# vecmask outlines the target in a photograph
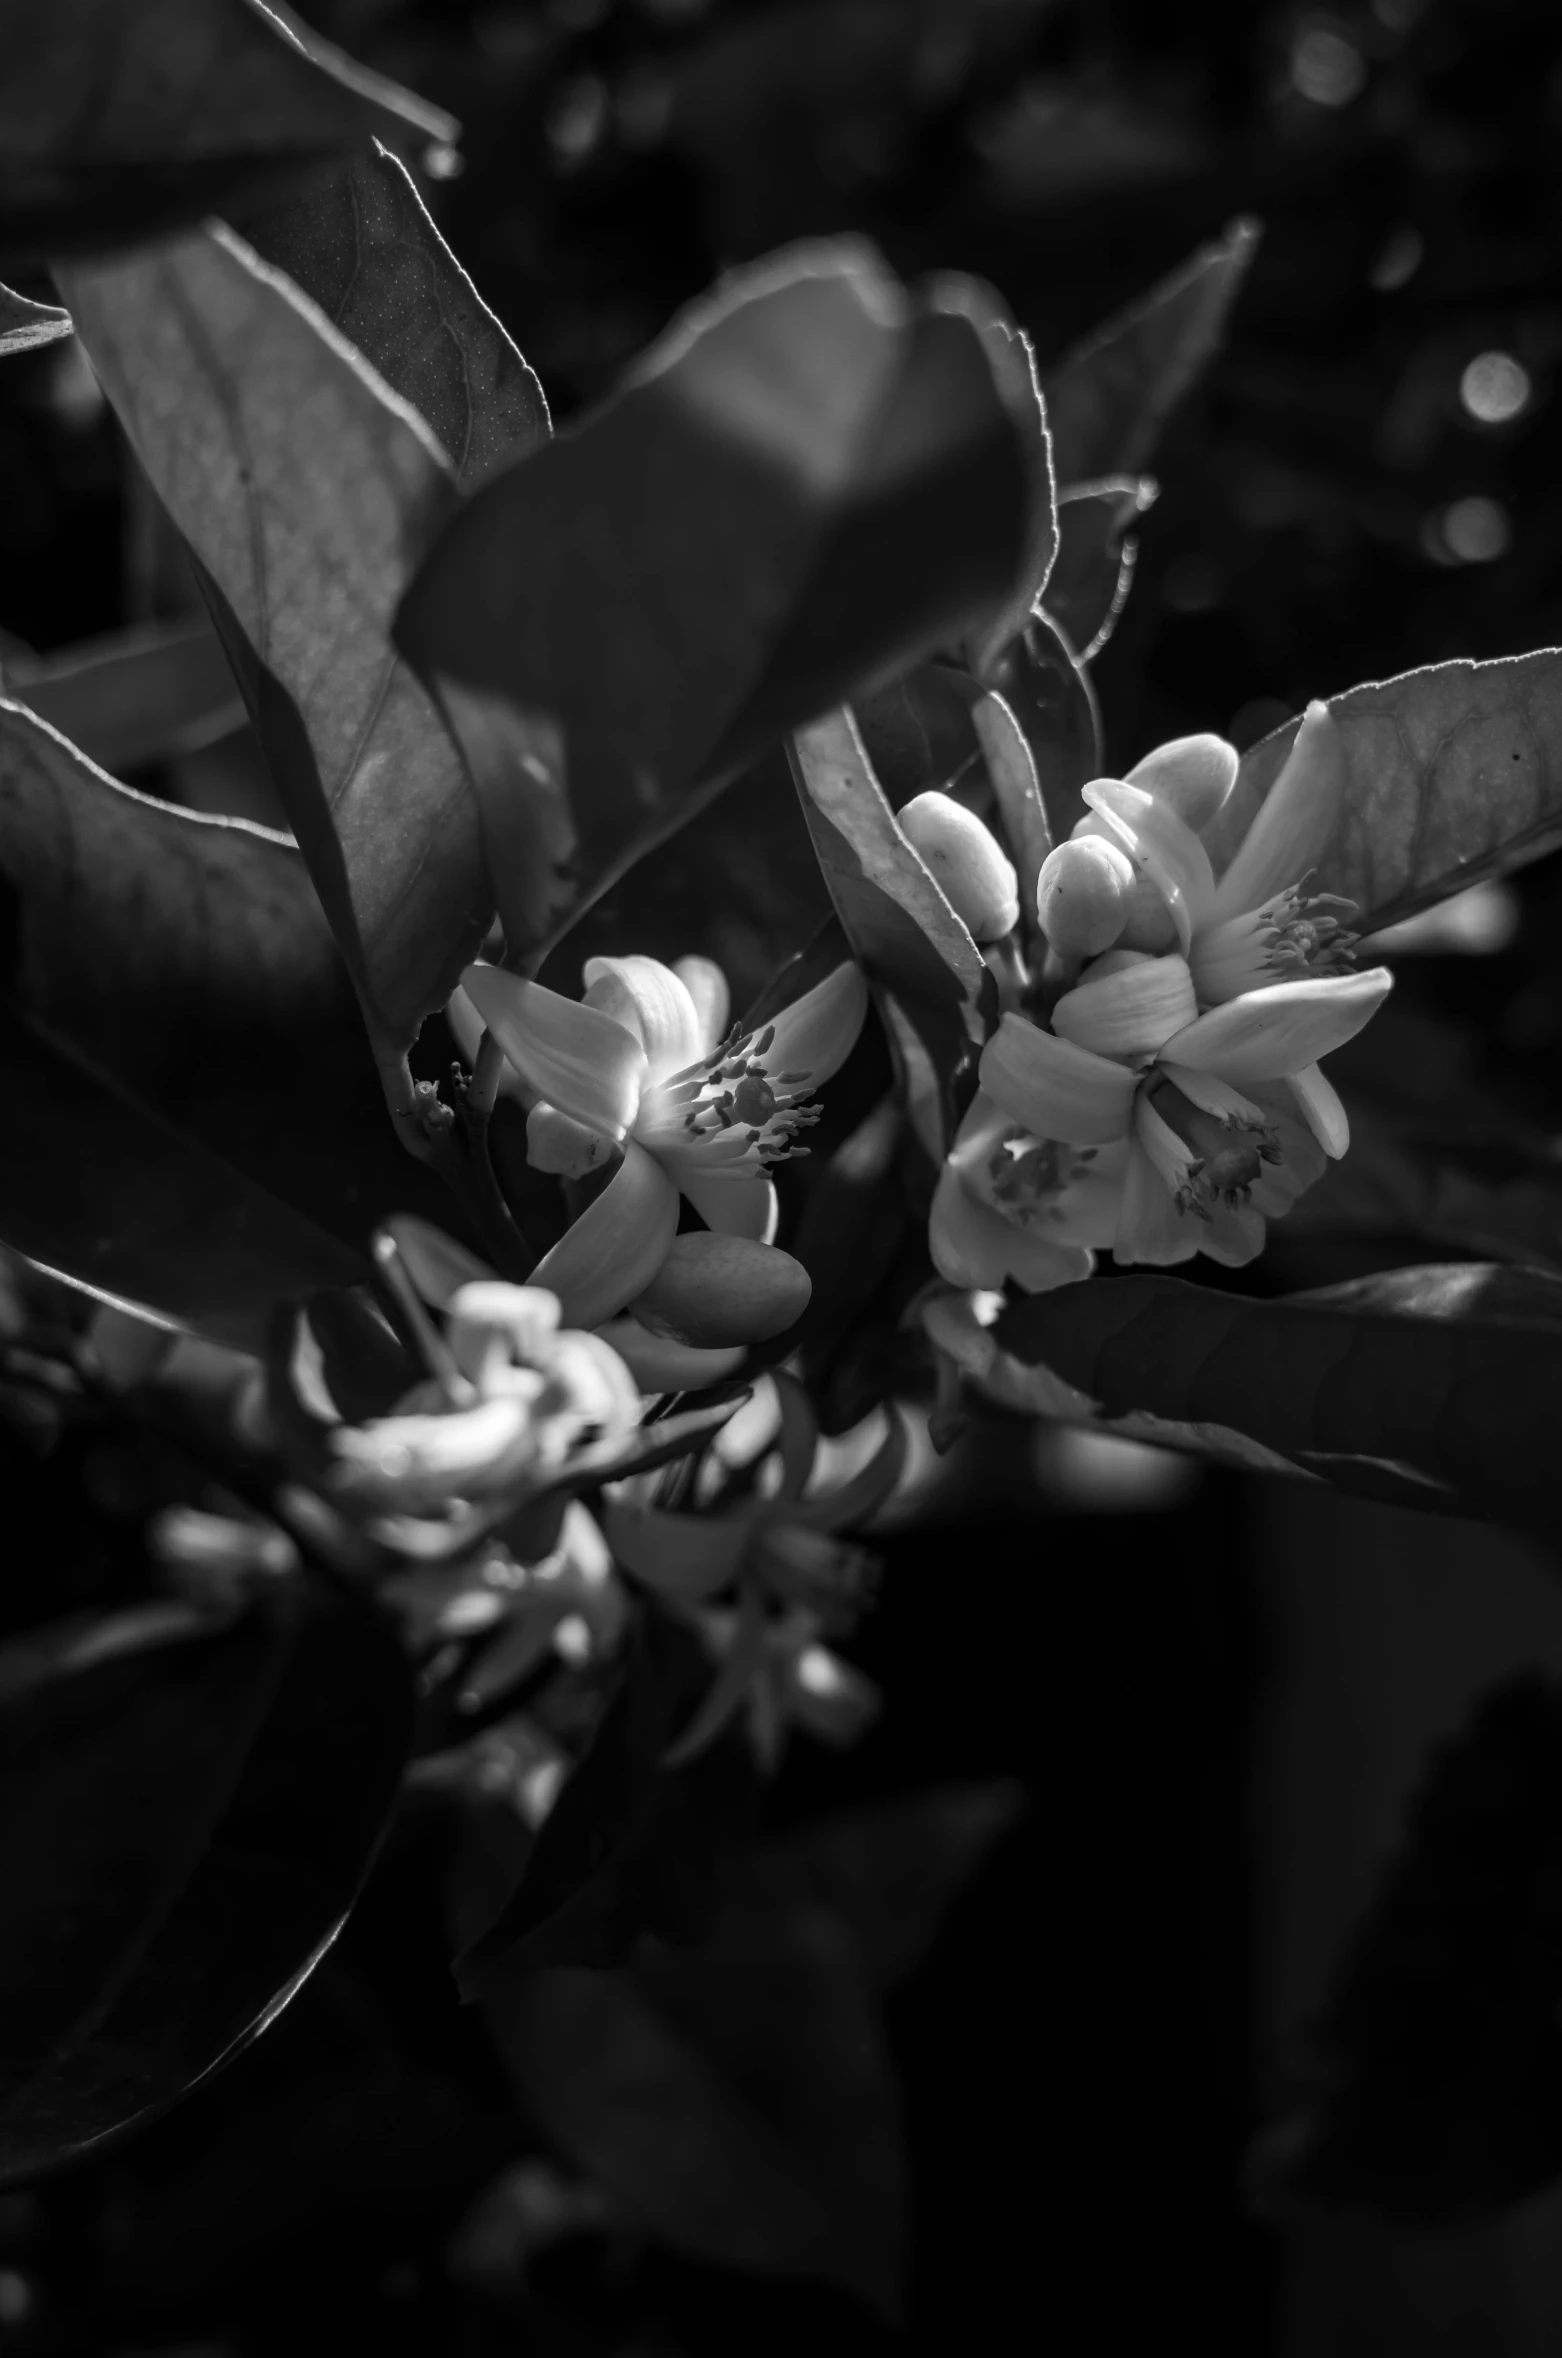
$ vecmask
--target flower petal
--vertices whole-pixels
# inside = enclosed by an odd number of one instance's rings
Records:
[[[1248,992],[1206,1013],[1164,1043],[1163,1059],[1196,1070],[1213,1071],[1239,1088],[1261,1081],[1289,1077],[1345,1043],[1365,1025],[1392,987],[1392,976],[1385,967],[1357,974],[1307,978]]]
[[[1043,1292],[1088,1276],[1094,1268],[1094,1254],[1085,1247],[1059,1244],[1013,1223],[977,1199],[957,1173],[946,1165],[936,1187],[930,1222],[929,1243],[934,1266],[945,1281],[965,1289],[997,1289],[1010,1277],[1030,1292]]]
[[[1127,782],[1149,792],[1197,834],[1202,834],[1220,810],[1234,785],[1240,761],[1235,747],[1219,736],[1206,732],[1165,742],[1143,757],[1128,774]]]
[[[434,1309],[447,1310],[457,1290],[468,1283],[494,1280],[495,1272],[464,1247],[431,1223],[413,1214],[394,1214],[385,1224],[396,1244],[415,1289]]]
[[[608,1015],[639,1039],[645,1051],[651,1079],[680,1070],[705,1053],[705,1029],[696,1003],[683,977],[662,962],[645,955],[588,958],[583,969],[585,1005]]]
[[[1101,1057],[1146,1059],[1192,1022],[1197,1010],[1190,971],[1183,957],[1175,955],[1143,959],[1102,976],[1090,975],[1056,1002],[1051,1019],[1060,1037]]]
[[[1138,1139],[1130,1145],[1113,1256],[1116,1263],[1170,1266],[1193,1258],[1198,1249],[1198,1237],[1190,1232],[1200,1225],[1195,1218],[1178,1214],[1166,1181]]]
[[[817,1090],[840,1069],[856,1043],[869,1007],[867,985],[859,967],[847,960],[772,1019],[774,1037],[763,1058],[767,1071],[807,1074],[806,1087]]]
[[[1315,1062],[1288,1075],[1288,1084],[1314,1137],[1330,1159],[1340,1159],[1349,1148],[1350,1137],[1348,1114],[1337,1092]]]
[[[1266,1234],[1265,1219],[1254,1206],[1217,1204],[1208,1223],[1197,1223],[1202,1232],[1197,1239],[1198,1249],[1222,1266],[1243,1267],[1262,1251]]]
[[[1132,1071],[1066,1039],[1055,1037],[1013,1012],[1003,1015],[998,1030],[983,1051],[979,1068],[981,1089],[1012,1120],[1036,1136],[1080,1145],[1103,1144],[1125,1136],[1136,1082]]]
[[[700,1389],[726,1380],[740,1369],[747,1355],[746,1346],[704,1348],[682,1344],[652,1334],[630,1315],[612,1320],[597,1331],[623,1362],[644,1394]]]
[[[1158,1060],[1159,1068],[1193,1105],[1223,1121],[1238,1121],[1257,1128],[1267,1127],[1267,1117],[1263,1108],[1215,1074],[1177,1065],[1163,1054]]]
[[[773,1244],[778,1220],[778,1204],[773,1181],[766,1174],[730,1176],[681,1162],[673,1174],[678,1185],[712,1231],[766,1244]]]
[[[1170,913],[1181,949],[1186,953],[1194,932],[1207,914],[1215,894],[1215,879],[1209,856],[1198,836],[1173,809],[1142,787],[1105,778],[1083,788],[1083,800],[1101,814],[1160,893]]]
[[[678,1229],[678,1191],[656,1160],[632,1139],[626,1144],[623,1162],[609,1184],[540,1261],[530,1281],[559,1295],[564,1325],[589,1329],[618,1314],[651,1283],[664,1261]]]
[[[1241,846],[1217,884],[1207,920],[1215,924],[1263,906],[1276,893],[1299,882],[1319,862],[1337,828],[1346,785],[1346,768],[1342,738],[1327,705],[1317,699],[1309,704],[1287,760],[1258,811]]]
[[[608,1015],[491,965],[477,964],[467,968],[461,980],[482,1018],[498,1039],[506,1057],[534,1093],[590,1129],[622,1141],[634,1119],[647,1073],[647,1058],[637,1036]]]
[[[723,969],[713,960],[697,954],[675,960],[672,970],[685,985],[695,1005],[702,1031],[702,1052],[710,1052],[725,1036],[730,1024],[731,994]]]

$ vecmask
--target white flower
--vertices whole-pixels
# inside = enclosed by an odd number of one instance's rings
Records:
[[[493,966],[475,964],[463,977],[465,991],[535,1103],[529,1122],[532,1160],[557,1171],[577,1145],[582,1170],[622,1149],[611,1181],[534,1271],[534,1282],[559,1294],[570,1323],[595,1327],[637,1297],[655,1277],[677,1232],[679,1192],[691,1201],[709,1229],[769,1244],[775,1231],[776,1202],[770,1169],[803,1149],[798,1140],[818,1115],[808,1100],[850,1054],[867,1010],[867,989],[858,968],[846,962],[763,1027],[725,1033],[728,991],[719,970],[706,960],[682,961],[677,969],[640,956],[588,960],[580,1003]]]

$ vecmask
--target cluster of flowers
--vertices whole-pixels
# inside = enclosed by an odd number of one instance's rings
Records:
[[[1202,838],[1229,797],[1239,766],[1235,748],[1209,734],[1158,747],[1123,780],[1101,779],[1083,789],[1089,814],[1047,858],[1034,881],[1036,920],[1047,947],[1042,971],[1032,979],[1015,957],[997,968],[1008,1004],[980,1059],[979,1084],[940,1176],[931,1222],[931,1255],[942,1278],[963,1288],[1046,1290],[1090,1274],[1099,1249],[1121,1262],[1171,1266],[1199,1253],[1238,1266],[1262,1250],[1266,1230],[1349,1144],[1346,1113],[1318,1061],[1359,1031],[1391,988],[1387,970],[1353,971],[1349,903],[1307,889],[1340,820],[1346,772],[1337,726],[1322,702],[1309,707],[1288,759],[1235,855],[1218,880]],[[1019,923],[1020,880],[983,822],[944,794],[925,794],[899,820],[980,942],[996,944]]]

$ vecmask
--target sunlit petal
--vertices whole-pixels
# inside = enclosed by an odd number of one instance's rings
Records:
[[[1348,1114],[1337,1092],[1315,1062],[1288,1075],[1289,1086],[1310,1129],[1327,1156],[1337,1160],[1347,1152],[1350,1140]]]
[[[1030,1292],[1043,1292],[1088,1276],[1094,1267],[1094,1256],[1087,1248],[1059,1244],[1013,1224],[974,1196],[959,1174],[945,1167],[935,1191],[929,1234],[930,1249],[935,1268],[950,1283],[965,1289],[997,1289],[1010,1277]]]
[[[1392,987],[1392,975],[1384,967],[1357,974],[1309,978],[1252,991],[1207,1012],[1164,1044],[1164,1059],[1196,1070],[1211,1070],[1241,1089],[1259,1081],[1289,1077],[1344,1044],[1365,1025]]]
[[[1192,1022],[1197,1009],[1190,972],[1184,958],[1174,955],[1161,958],[1141,958],[1102,975],[1091,973],[1057,1001],[1051,1020],[1060,1037],[1101,1057],[1145,1059]]]
[[[713,959],[692,954],[674,961],[672,970],[683,982],[695,1005],[701,1026],[703,1052],[709,1052],[724,1038],[729,1027],[731,1012],[731,993],[723,970]]]
[[[1009,1118],[1039,1138],[1060,1139],[1077,1145],[1102,1144],[1125,1136],[1136,1082],[1132,1071],[1066,1039],[1054,1037],[1015,1013],[1008,1013],[983,1051],[979,1070],[982,1090]]]
[[[763,1058],[768,1071],[807,1074],[806,1087],[816,1090],[839,1070],[855,1045],[867,1012],[869,991],[861,971],[853,962],[843,962],[817,985],[771,1019],[774,1037]]]
[[[497,1037],[507,1059],[537,1095],[592,1130],[622,1141],[633,1121],[647,1073],[647,1058],[637,1036],[607,1014],[492,966],[478,963],[465,970],[462,981],[481,1017]]]
[[[679,1070],[704,1053],[705,1034],[698,1007],[684,980],[673,968],[643,954],[620,957],[593,957],[584,963],[585,1003],[610,1016],[639,1038],[646,1054],[651,1079]]]
[[[778,1205],[774,1184],[766,1174],[730,1177],[683,1165],[673,1174],[680,1188],[711,1230],[767,1244],[773,1243],[778,1220]]]
[[[1238,772],[1239,758],[1235,746],[1216,735],[1206,732],[1162,743],[1139,761],[1129,773],[1127,783],[1149,791],[1198,835],[1204,832],[1227,799]]]
[[[666,1257],[678,1228],[678,1194],[675,1185],[652,1156],[630,1139],[621,1165],[608,1185],[538,1264],[530,1281],[559,1295],[563,1322],[568,1327],[591,1328],[616,1315],[650,1284]]]
[[[1083,788],[1083,798],[1113,827],[1124,847],[1148,875],[1168,907],[1181,949],[1186,953],[1195,930],[1208,913],[1216,891],[1211,861],[1200,839],[1172,808],[1142,787],[1114,780],[1099,780]]]
[[[1318,864],[1337,830],[1346,784],[1345,754],[1340,732],[1326,704],[1316,700],[1309,704],[1289,755],[1231,863],[1218,881],[1208,917],[1213,925],[1262,906],[1276,893],[1298,882]]]

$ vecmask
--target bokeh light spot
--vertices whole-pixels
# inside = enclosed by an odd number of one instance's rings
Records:
[[[1481,496],[1470,496],[1454,502],[1441,514],[1441,535],[1450,554],[1458,563],[1490,563],[1504,554],[1511,543],[1511,528],[1507,512],[1496,500]]]
[[[1517,418],[1530,404],[1533,389],[1529,373],[1513,355],[1496,349],[1478,354],[1464,369],[1460,382],[1460,400],[1471,418],[1484,425],[1500,425]]]
[[[1328,25],[1314,24],[1301,30],[1291,52],[1291,80],[1299,95],[1317,105],[1336,109],[1350,104],[1364,89],[1368,70],[1360,52],[1342,33]]]

